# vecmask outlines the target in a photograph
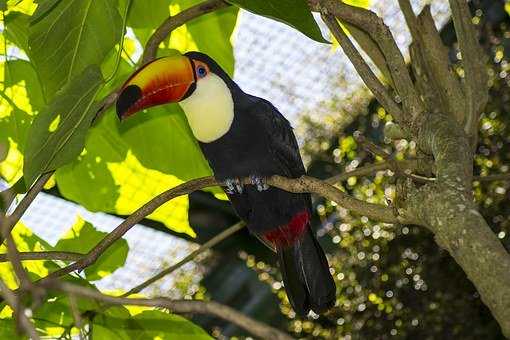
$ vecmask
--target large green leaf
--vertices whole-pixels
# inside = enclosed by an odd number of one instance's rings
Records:
[[[225,71],[232,76],[234,71],[234,59],[232,46],[230,42],[230,38],[234,29],[236,23],[238,11],[237,7],[232,7],[221,9],[199,17],[187,23],[186,26],[198,48],[198,50],[207,54],[220,64]],[[177,2],[186,8],[201,2],[201,0],[180,0]]]
[[[182,317],[157,310],[147,310],[127,318],[115,317],[108,315],[100,315],[94,318],[93,331],[93,338],[102,339],[150,339],[173,340],[208,340],[213,339],[203,329]]]
[[[73,226],[57,243],[54,248],[60,251],[68,251],[86,253],[98,244],[108,233],[96,230],[91,224],[78,217],[77,221]],[[126,239],[120,239],[107,249],[92,266],[85,268],[86,279],[91,281],[98,280],[111,273],[125,264],[126,259],[129,249]]]
[[[56,91],[71,81],[75,82],[77,76],[87,67],[94,64],[99,65],[117,42],[119,41],[121,29],[121,18],[118,12],[116,0],[61,0],[53,6],[45,16],[32,24],[29,37],[30,56],[34,63],[44,85],[46,98],[52,98]],[[40,11],[49,9],[41,7],[36,10],[36,17]]]
[[[132,0],[130,12],[127,22],[127,26],[134,28],[147,28],[154,29],[158,27],[164,20],[168,18],[170,14],[169,7],[173,0],[151,0],[150,4],[145,0]],[[121,3],[127,0],[122,0]],[[124,3],[121,8],[124,8]]]
[[[153,114],[151,109],[147,114],[136,115],[121,124],[111,109],[89,133],[85,146],[85,151],[73,162],[57,170],[56,181],[63,196],[77,202],[90,210],[110,212],[125,215],[129,214],[161,192],[182,183],[182,179],[174,175],[171,168],[165,166],[172,157],[167,148],[168,142],[159,129],[169,126],[162,131],[171,131],[166,138],[172,140],[172,117],[168,112],[157,120],[159,126],[149,122]],[[173,200],[161,207],[148,217],[162,222],[174,231],[194,234],[187,221],[188,198],[184,196]],[[203,164],[197,166],[192,158],[187,158],[187,162],[181,163],[179,169],[188,176],[199,174],[208,169]],[[146,148],[140,148],[140,153],[147,152],[155,159],[143,159],[144,163],[150,163],[150,167],[145,166],[130,149],[130,145],[143,142]],[[193,155],[188,146],[182,150],[170,149],[181,155],[187,152]],[[165,168],[168,173],[156,170]],[[149,124],[149,128],[143,129],[144,124]],[[131,124],[134,129],[131,134]],[[192,147],[198,147],[193,142]]]
[[[29,185],[42,173],[53,170],[71,161],[82,151],[86,133],[95,114],[97,108],[94,99],[103,81],[101,73],[98,67],[90,66],[76,80],[64,88],[48,106],[35,119],[29,131],[29,137],[27,141],[24,164],[24,172],[25,182]]]
[[[37,75],[30,62],[23,60],[9,60],[4,63],[4,88],[0,95],[0,176],[4,178],[10,185],[16,182],[21,175],[22,171],[23,155],[27,133],[35,113],[40,110],[45,105],[44,100],[37,76]]]
[[[298,30],[310,38],[320,42],[327,42],[323,37],[306,1],[306,0],[230,0],[227,1],[256,14],[264,16],[284,23]]]
[[[157,170],[167,174],[173,175],[184,181],[200,177],[211,175],[211,171],[188,125],[182,110],[177,104],[160,106],[126,119],[119,127],[122,138],[142,165],[148,168]]]

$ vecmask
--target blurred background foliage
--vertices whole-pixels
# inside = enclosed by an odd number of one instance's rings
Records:
[[[499,328],[466,276],[446,252],[439,249],[431,233],[415,226],[386,225],[355,216],[328,201],[316,198],[314,220],[331,265],[338,288],[337,306],[326,316],[298,319],[291,310],[271,253],[245,232],[233,237],[199,260],[204,276],[199,285],[190,273],[181,275],[170,291],[152,287],[151,295],[162,294],[178,298],[213,299],[227,304],[302,338],[379,339],[393,338],[446,339],[502,339]],[[173,0],[133,1],[126,23],[128,28],[118,70],[114,73],[126,0],[97,0],[93,3],[103,10],[90,13],[84,32],[106,32],[99,53],[80,52],[94,42],[71,35],[74,45],[80,48],[77,61],[52,57],[50,45],[55,51],[66,36],[48,34],[52,21],[64,31],[72,28],[84,13],[84,6],[92,1],[10,0],[0,2],[3,18],[0,51],[2,55],[0,73],[0,176],[11,186],[22,178],[27,135],[32,122],[56,94],[56,89],[73,76],[79,76],[87,64],[98,63],[104,79],[113,74],[113,79],[102,87],[98,99],[116,88],[134,71],[141,57],[141,51],[153,30],[166,18],[201,1],[197,0]],[[84,150],[73,156],[72,161],[58,169],[45,189],[50,193],[78,203],[89,210],[126,216],[159,192],[193,178],[209,175],[210,170],[198,149],[179,106],[156,107],[143,115],[137,115],[120,125],[113,111],[109,110],[86,134]],[[352,136],[356,132],[381,145],[397,159],[416,156],[415,145],[404,141],[388,145],[383,138],[383,124],[392,120],[365,88],[361,87],[348,98],[332,98],[320,104],[320,110],[327,113],[317,118],[305,111],[297,129],[310,175],[324,178],[380,160],[365,151]],[[506,11],[510,6],[502,0],[473,0],[473,21],[480,29],[480,39],[490,58],[487,67],[490,78],[490,101],[480,123],[480,137],[477,149],[475,175],[486,175],[509,172],[510,158],[510,57],[510,19]],[[199,193],[182,197],[164,205],[149,217],[160,222],[174,234],[200,243],[236,221],[236,217],[217,189],[212,193]],[[233,6],[206,15],[175,30],[159,47],[158,56],[198,49],[212,56],[232,75],[235,62],[231,39],[239,9]],[[475,182],[475,195],[483,215],[509,251],[509,181]],[[184,325],[182,319],[157,311],[137,310],[118,307],[93,319],[97,337],[173,336],[143,329],[123,330],[128,319],[144,320],[152,319]],[[15,239],[21,250],[77,250],[86,251],[104,235],[80,217],[55,246],[50,245],[21,224],[16,227]],[[383,170],[370,178],[350,178],[338,186],[358,198],[372,202],[387,203],[394,199],[395,175]],[[120,242],[95,265],[84,273],[87,281],[96,281],[124,265],[129,250],[125,242]],[[242,333],[239,329],[205,317],[194,317],[195,321],[220,339]],[[59,267],[62,263],[26,261],[27,267],[35,279]],[[457,64],[458,58],[453,27],[449,21],[442,29],[442,38],[450,50],[451,61]],[[51,323],[39,321],[38,326],[50,335],[70,333],[63,320]],[[0,337],[14,334],[11,326],[1,324],[11,314],[0,304]],[[16,286],[9,264],[0,264],[0,274],[12,288]],[[320,40],[308,17],[298,29],[313,38]],[[60,294],[49,308],[56,313],[69,305],[66,297]],[[198,339],[208,337],[189,322],[185,328]],[[367,7],[369,0],[349,0],[350,4]],[[345,77],[338,76],[338,89],[347,86]],[[48,129],[61,126],[54,116]],[[96,308],[80,300],[80,309]],[[57,17],[58,9],[74,14]],[[242,4],[251,2],[240,0],[231,2]],[[79,284],[90,285],[84,278]],[[67,71],[51,73],[56,68]]]

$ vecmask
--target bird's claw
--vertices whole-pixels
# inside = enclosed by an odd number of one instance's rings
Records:
[[[241,179],[235,178],[230,178],[232,179],[227,179],[225,180],[226,190],[225,190],[227,194],[237,194],[235,193],[241,194],[243,191],[243,185],[240,180]]]
[[[251,184],[255,185],[257,189],[259,192],[267,190],[269,187],[262,178],[254,175],[251,175],[250,178]]]

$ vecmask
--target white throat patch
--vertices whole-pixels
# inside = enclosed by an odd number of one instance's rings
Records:
[[[218,139],[228,132],[233,121],[234,115],[234,106],[232,96],[230,90],[221,78],[214,73],[210,72],[206,77],[198,80],[196,84],[196,88],[193,94],[179,103],[186,116],[191,129],[196,139],[204,143],[212,142]]]

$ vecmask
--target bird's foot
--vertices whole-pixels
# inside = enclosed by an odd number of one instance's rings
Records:
[[[270,187],[264,182],[266,181],[262,178],[255,175],[251,175],[250,178],[251,184],[255,185],[257,189],[259,192],[267,190]]]
[[[225,190],[227,194],[242,194],[243,190],[243,185],[239,178],[229,178],[225,179],[226,190]]]

